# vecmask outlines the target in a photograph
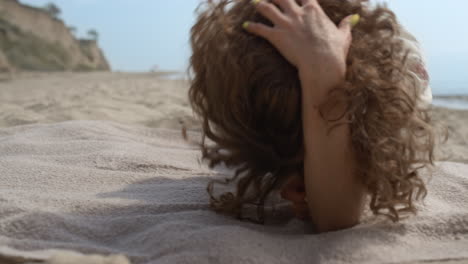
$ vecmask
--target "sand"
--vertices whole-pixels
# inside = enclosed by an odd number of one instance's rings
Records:
[[[200,130],[200,125],[194,116],[187,99],[188,81],[170,78],[169,73],[120,73],[98,72],[96,73],[22,73],[11,76],[0,78],[0,127],[8,127],[20,125],[39,123],[51,123],[69,120],[106,120],[115,121],[125,124],[134,124],[154,128],[158,127],[162,128],[181,129],[181,122],[184,122],[189,130]],[[447,142],[438,145],[436,152],[437,160],[468,163],[468,110],[458,110],[441,107],[434,107],[432,111],[434,120],[449,129],[449,138]]]
[[[19,74],[13,77],[0,82],[0,127],[8,127],[20,125],[39,123],[51,123],[72,120],[109,120],[127,124],[137,124],[149,127],[180,128],[180,120],[186,121],[193,130],[197,128],[196,122],[192,117],[192,112],[187,99],[187,82],[182,80],[172,80],[164,78],[165,74],[159,73],[98,73],[54,73],[50,74],[30,73]]]
[[[451,161],[464,163],[468,163],[468,110],[458,110],[439,107],[435,107],[432,112],[433,116],[433,119],[448,130],[448,140],[444,143],[437,144],[436,155],[438,161]]]
[[[71,120],[106,120],[129,125],[153,128],[181,129],[181,122],[185,123],[189,130],[200,131],[200,125],[194,117],[187,99],[188,85],[187,81],[168,78],[168,74],[160,73],[34,73],[22,73],[9,76],[0,76],[0,127],[12,127],[29,124],[52,123]],[[27,162],[22,161],[21,169],[12,170],[19,177],[10,177],[11,172],[2,174],[7,178],[24,181],[26,185],[10,184],[13,188],[7,187],[9,192],[17,195],[18,201],[22,201],[24,195],[40,191],[39,186],[45,186],[50,189],[51,185],[38,178],[34,166],[51,165],[45,171],[50,173],[59,168],[55,163],[64,161],[65,157],[63,153],[68,153],[73,162],[68,162],[75,170],[79,164],[86,164],[77,162],[76,157],[94,160],[95,156],[77,155],[76,151],[83,150],[83,146],[77,145],[67,148],[61,140],[56,140],[47,128],[32,126],[28,129],[46,129],[50,134],[44,132],[28,134],[22,128],[8,137],[12,144],[9,151],[17,151],[19,146],[23,144],[28,153],[33,149],[37,155],[26,156],[18,155],[17,159],[27,159]],[[152,166],[140,166],[153,156],[141,152],[142,145],[132,141],[128,144],[136,144],[133,152],[131,145],[122,146],[121,139],[127,137],[126,131],[136,131],[136,128],[117,129],[120,125],[94,124],[85,121],[82,126],[70,132],[70,124],[56,124],[68,128],[56,130],[76,138],[83,138],[91,136],[101,139],[96,142],[104,146],[92,145],[98,152],[99,162],[108,162],[110,166],[123,166],[128,163],[131,168],[153,168]],[[433,202],[428,203],[443,211],[429,210],[438,222],[428,222],[424,215],[420,218],[413,218],[413,230],[434,236],[420,240],[427,244],[433,242],[437,247],[448,244],[439,241],[445,235],[460,235],[447,227],[465,233],[466,228],[456,221],[458,217],[464,217],[455,206],[460,205],[459,197],[467,192],[454,192],[459,196],[452,196],[452,190],[465,190],[466,180],[457,185],[446,177],[441,183],[448,181],[447,188],[438,190],[433,195],[450,194],[451,203]],[[436,153],[437,160],[468,163],[468,110],[456,110],[439,107],[433,107],[432,112],[434,120],[447,127],[449,132],[449,140],[438,146]],[[431,256],[434,252],[426,244],[418,250],[428,250],[427,261],[417,261],[401,262],[414,264],[425,263],[468,263],[467,258],[443,258]],[[418,236],[402,236],[408,231],[404,229],[394,232],[390,240],[397,249],[401,247],[402,251],[412,254],[417,251],[408,248],[408,237],[413,238]],[[123,186],[129,178],[129,172],[122,174],[112,169],[104,171],[113,175],[107,179],[112,179]],[[63,193],[75,198],[75,192],[44,192],[55,199],[49,200],[45,199],[50,206],[50,201],[63,201]],[[76,178],[62,179],[71,171],[67,168],[64,172],[56,171],[57,183],[74,182]],[[152,192],[153,185],[148,185],[143,180],[141,185],[146,187],[151,195],[144,195],[145,199],[155,194],[164,196],[164,192]],[[132,163],[130,158],[121,155],[136,155],[142,160]],[[447,170],[449,172],[458,166],[467,165],[449,163]],[[80,186],[87,195],[90,189],[82,185],[84,178],[80,178]],[[329,237],[335,246],[340,244],[340,239],[333,241],[333,234]],[[135,198],[142,194],[140,187],[135,189]],[[101,184],[96,187],[109,188],[118,186]],[[106,136],[120,131],[125,134],[120,136]],[[167,157],[167,148],[164,148],[164,154],[159,156],[163,160]],[[31,187],[31,191],[21,192],[27,184]],[[405,241],[393,240],[399,233]],[[322,238],[318,244],[323,244],[324,251],[328,247]],[[265,243],[282,244],[268,238]],[[33,204],[37,202],[36,198],[24,200]],[[37,213],[35,204],[28,213]],[[445,255],[456,256],[449,249]],[[161,201],[174,201],[161,196]],[[66,140],[67,143],[79,144],[76,141]],[[27,138],[32,135],[41,135],[42,139],[38,137]],[[25,175],[29,175],[32,180],[24,180]],[[124,188],[121,192],[128,196],[128,191]],[[45,163],[40,157],[54,162]],[[374,231],[382,235],[378,226]],[[369,232],[368,237],[379,237]],[[175,193],[174,199],[183,199]],[[101,127],[98,134],[93,128]],[[114,151],[106,151],[106,147],[111,147]],[[94,177],[89,181],[94,187]],[[149,178],[154,178],[154,174],[147,174]],[[217,230],[225,230],[227,225],[223,224],[223,228]],[[236,222],[232,226],[236,227],[241,224]],[[196,246],[205,245],[197,241]],[[150,252],[161,248],[153,247]],[[116,178],[117,173],[124,179]],[[455,179],[462,180],[461,174]],[[174,166],[164,166],[163,170]],[[5,192],[6,197],[14,197]],[[454,243],[459,247],[465,244]],[[71,226],[67,221],[65,227]],[[5,159],[11,163],[13,159]],[[37,162],[29,161],[37,158]],[[193,224],[193,216],[189,222]],[[150,227],[156,222],[152,220]],[[430,228],[434,233],[427,232]],[[87,134],[81,136],[75,133]],[[54,232],[44,232],[48,235]],[[237,249],[237,244],[231,248]],[[41,220],[33,217],[32,220]],[[18,202],[13,204],[26,204]],[[297,249],[301,247],[292,245]]]

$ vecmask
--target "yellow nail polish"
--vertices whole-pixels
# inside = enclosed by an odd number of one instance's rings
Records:
[[[352,27],[356,26],[359,23],[360,19],[360,15],[358,14],[353,14],[355,15],[351,16],[350,23]]]
[[[254,5],[257,5],[261,0],[253,0],[250,2]]]
[[[250,23],[247,21],[243,23],[242,26],[244,29],[247,29]]]

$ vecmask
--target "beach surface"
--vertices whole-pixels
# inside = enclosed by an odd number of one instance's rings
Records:
[[[4,77],[0,84],[0,127],[7,127],[30,124],[43,123],[52,123],[73,120],[104,120],[115,121],[126,124],[135,124],[153,128],[158,127],[176,129],[180,128],[180,122],[184,121],[188,126],[194,129],[199,128],[192,116],[192,112],[187,99],[187,82],[183,80],[171,80],[166,73],[121,73],[95,72],[93,73],[22,73],[8,78]]]
[[[23,73],[1,78],[0,85],[0,127],[9,127],[21,125],[40,123],[52,123],[70,120],[108,120],[126,124],[133,124],[153,128],[181,129],[183,124],[190,130],[200,131],[201,125],[194,116],[187,97],[188,87],[188,81],[171,77],[171,73],[121,73],[97,72],[95,73]],[[445,107],[433,107],[432,112],[433,118],[440,128],[448,128],[448,141],[439,144],[436,148],[436,158],[440,161],[452,161],[468,163],[468,110],[462,109],[452,109]],[[442,96],[441,98],[436,97],[435,100],[466,100],[467,97],[460,96],[451,98]]]

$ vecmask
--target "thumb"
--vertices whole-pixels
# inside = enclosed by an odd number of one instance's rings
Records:
[[[297,203],[303,203],[306,196],[305,190],[304,181],[301,177],[297,176],[293,176],[293,177],[289,179],[289,180],[282,190],[281,195],[281,197],[292,202]]]
[[[350,33],[351,29],[358,24],[360,19],[360,15],[358,14],[353,14],[355,15],[350,15],[344,18],[340,23],[338,27],[342,32],[347,34]]]
[[[346,17],[341,21],[338,27],[339,30],[343,33],[346,38],[345,52],[345,56],[347,56],[352,40],[352,36],[351,32],[352,28],[358,24],[360,19],[360,15],[359,14],[355,14]]]

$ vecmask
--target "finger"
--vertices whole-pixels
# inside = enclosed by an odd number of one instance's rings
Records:
[[[345,50],[345,55],[347,55],[352,41],[352,36],[351,31],[353,27],[357,25],[361,17],[357,14],[354,15],[352,15],[348,16],[341,21],[338,27],[339,29],[345,36],[347,44]]]
[[[299,0],[303,7],[304,5],[313,4],[311,3],[316,4],[318,3],[317,0]]]
[[[264,25],[265,24],[252,22],[246,21],[248,22],[244,22],[243,27],[247,31],[263,38],[270,41],[271,42],[274,33],[274,29],[272,27]]]
[[[291,190],[292,189],[284,189],[281,194],[282,198],[293,202],[294,203],[303,203],[305,202],[306,194],[304,191],[300,192]]]
[[[352,28],[356,26],[358,23],[360,19],[360,18],[359,14],[356,14],[345,17],[342,21],[341,21],[338,27],[343,33],[347,34],[351,32]]]
[[[274,25],[283,25],[287,23],[287,19],[285,15],[273,4],[265,1],[253,1],[256,6],[257,11],[266,18],[270,20]]]
[[[295,0],[271,0],[275,3],[280,6],[281,9],[285,12],[290,14],[295,12],[299,10],[300,6],[297,4]]]
[[[298,6],[302,6],[303,5],[303,1],[301,0],[294,0],[294,1]]]
[[[281,196],[285,199],[290,199],[292,194],[293,196],[294,194],[295,193],[304,193],[305,191],[304,181],[302,177],[301,177],[297,174],[293,174],[293,176],[290,176],[282,188],[282,191]]]
[[[290,177],[285,185],[286,188],[291,189],[296,189],[302,187],[303,190],[304,184],[304,179],[297,174],[294,174],[294,175]]]
[[[309,210],[307,206],[299,205],[294,205],[293,207],[293,211],[297,218],[304,220],[308,218]]]

